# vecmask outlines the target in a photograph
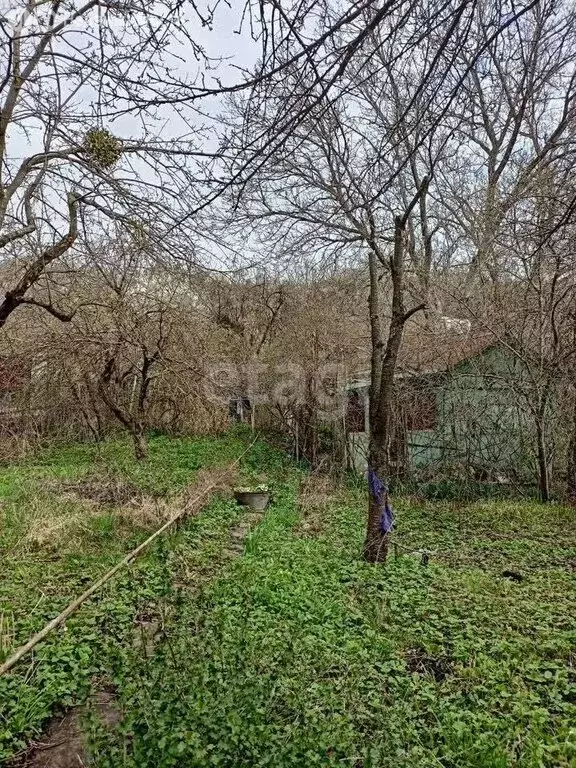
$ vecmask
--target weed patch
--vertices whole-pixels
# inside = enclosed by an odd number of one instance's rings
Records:
[[[158,522],[138,513],[132,515],[123,507],[70,500],[68,506],[62,506],[60,480],[67,478],[71,481],[94,475],[94,465],[89,460],[94,446],[64,450],[59,464],[57,451],[8,469],[4,475],[1,540],[2,576],[0,583],[0,658],[4,658],[42,626],[142,540]],[[189,519],[108,584],[60,629],[55,632],[10,674],[0,678],[0,762],[26,748],[29,739],[35,739],[51,716],[88,699],[94,680],[110,677],[110,671],[122,653],[135,651],[135,629],[140,628],[144,614],[166,621],[166,601],[175,589],[175,563],[186,562],[192,580],[191,564],[199,559],[210,565],[240,512],[235,504],[222,498],[196,518]],[[188,449],[182,440],[175,447],[162,438],[152,441],[158,466],[152,457],[148,464],[149,477],[129,459],[130,445],[105,447],[110,463],[103,466],[104,478],[117,473],[145,494],[150,487],[159,487],[160,477],[168,493],[158,503],[162,509],[197,476],[201,467],[231,462],[246,446],[244,438],[232,435],[222,440],[189,441]],[[42,541],[33,540],[40,497],[45,499],[43,522],[61,521],[62,527]]]
[[[94,729],[92,736],[94,763],[101,768],[194,766],[362,766],[366,768],[449,766],[453,768],[572,766],[575,760],[576,679],[573,660],[575,591],[570,576],[548,563],[520,585],[501,578],[500,557],[486,551],[479,557],[485,522],[505,534],[523,517],[523,534],[537,534],[544,509],[529,503],[495,527],[496,504],[469,508],[461,534],[453,507],[416,508],[398,503],[403,537],[411,535],[415,546],[452,544],[426,568],[413,556],[392,557],[385,568],[370,566],[359,559],[363,530],[361,499],[353,493],[326,501],[321,530],[302,535],[303,506],[298,496],[300,478],[296,472],[276,489],[274,505],[250,538],[243,557],[233,562],[194,597],[180,604],[166,638],[151,659],[127,658],[117,670],[118,691],[126,717],[121,729]],[[506,560],[524,568],[530,557],[530,540],[521,540],[506,550]],[[558,524],[566,515],[557,509]]]
[[[19,749],[58,708],[87,700],[96,681],[110,681],[122,719],[112,723],[94,713],[81,725],[94,768],[265,768],[299,768],[349,765],[360,768],[572,768],[576,763],[576,628],[576,589],[572,564],[576,557],[576,523],[573,510],[510,499],[463,503],[396,497],[398,557],[391,556],[384,568],[360,560],[364,530],[364,499],[361,487],[333,490],[328,483],[308,477],[267,445],[258,442],[244,460],[238,481],[247,485],[267,481],[274,501],[256,526],[235,503],[221,497],[162,541],[39,650],[34,662],[1,681],[0,743],[6,757]],[[7,646],[26,636],[105,566],[142,534],[137,524],[129,528],[114,506],[108,519],[103,512],[92,519],[76,551],[42,550],[10,560],[9,586],[2,585]],[[115,473],[148,495],[163,487],[168,500],[178,494],[187,460],[206,465],[218,452],[218,441],[174,445],[157,461],[176,466],[162,474],[154,467],[147,479],[109,446]],[[8,506],[46,471],[74,482],[95,472],[74,451],[62,464],[37,462],[5,489]],[[222,456],[235,449],[243,438],[232,435],[222,441]],[[424,549],[433,552],[428,567],[408,552]]]

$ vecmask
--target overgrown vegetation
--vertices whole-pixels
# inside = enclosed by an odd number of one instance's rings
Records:
[[[93,600],[13,674],[0,679],[2,758],[18,751],[54,711],[89,697],[90,688],[112,690],[122,717],[117,725],[100,723],[97,710],[84,719],[94,765],[100,768],[196,766],[385,766],[568,767],[576,760],[575,584],[576,522],[572,511],[561,507],[509,500],[460,503],[397,499],[397,532],[391,540],[391,556],[385,568],[362,562],[363,489],[335,489],[287,463],[282,454],[259,442],[243,462],[243,483],[265,477],[273,490],[273,505],[245,542],[243,557],[231,557],[225,548],[230,528],[243,512],[229,500],[218,499],[168,537]],[[34,517],[30,494],[42,484],[44,498],[57,499],[54,482],[95,477],[92,449],[74,446],[3,472],[3,624],[5,645],[22,641],[145,533],[113,508],[85,524],[80,538],[63,540],[57,550],[27,543],[25,528]],[[244,445],[240,437],[228,436],[220,441],[152,439],[149,473],[130,458],[127,443],[105,444],[97,467],[121,477],[146,494],[174,493],[190,480],[191,469],[232,458]],[[143,653],[143,628],[156,626],[153,646]],[[430,565],[422,566],[420,551],[430,551]],[[16,524],[16,505],[21,507],[20,528]],[[6,559],[8,541],[14,553]]]
[[[0,472],[0,492],[2,496],[0,538],[2,577],[0,581],[0,659],[38,630],[116,562],[163,522],[159,497],[169,498],[191,483],[200,468],[229,463],[246,448],[243,438],[232,435],[222,439],[174,440],[158,437],[151,439],[149,464],[144,468],[132,458],[128,441],[114,441],[97,447],[82,445],[55,449]],[[192,549],[197,550],[196,541],[205,534],[204,550],[208,560],[217,537],[224,535],[239,512],[230,501],[218,501],[200,517],[190,519],[184,528],[164,538],[158,545],[102,589],[99,597],[85,605],[68,623],[65,629],[54,633],[14,674],[0,678],[0,760],[25,747],[27,738],[35,734],[55,708],[61,708],[86,699],[93,681],[105,675],[110,655],[117,647],[133,643],[140,616],[154,611],[170,583],[167,562],[178,555],[183,538],[189,535]],[[92,490],[100,488],[104,504],[81,496],[87,484]],[[127,505],[127,489],[136,501]],[[78,488],[78,493],[70,494],[70,486]]]
[[[153,659],[125,658],[117,669],[118,691],[128,717],[114,733],[94,730],[96,763],[103,766],[266,766],[354,765],[359,766],[570,766],[576,758],[576,677],[573,663],[575,594],[572,570],[576,544],[574,522],[565,511],[545,512],[540,505],[510,505],[480,504],[461,510],[438,505],[421,508],[401,504],[401,532],[411,535],[414,546],[422,545],[442,551],[426,569],[415,556],[392,558],[385,569],[368,566],[357,557],[362,543],[361,501],[346,493],[322,510],[322,533],[312,537],[300,533],[295,481],[284,484],[271,511],[252,538],[247,553],[180,610],[167,642]],[[519,584],[502,576],[505,567],[522,572]],[[557,535],[571,524],[570,551]],[[544,528],[549,534],[545,545],[529,539]],[[513,540],[498,539],[498,531],[515,535]]]
[[[38,737],[52,740],[59,713],[68,710],[83,757],[70,748],[73,763],[111,766],[267,766],[576,766],[574,635],[575,512],[555,504],[560,498],[576,507],[576,184],[576,13],[570,0],[443,2],[420,0],[240,4],[158,0],[122,3],[15,0],[0,18],[0,390],[0,660],[153,532],[167,533],[28,657],[0,678],[0,761],[25,753],[36,768],[63,768],[48,742],[40,765],[27,747]],[[232,419],[277,434],[295,462],[261,442],[247,448],[227,485],[216,491],[210,479],[248,444],[246,432],[201,439],[182,437],[223,433]],[[270,490],[250,512],[229,498],[233,482],[241,504],[247,491]],[[335,478],[352,469],[368,476],[339,488]],[[29,455],[51,440],[94,442],[57,447]],[[215,492],[208,505],[193,507],[199,487]],[[389,483],[399,512],[395,531],[389,502]]]

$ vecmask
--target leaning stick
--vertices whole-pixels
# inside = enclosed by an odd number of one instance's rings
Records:
[[[0,676],[6,673],[15,666],[17,662],[42,641],[55,629],[60,626],[90,597],[104,584],[123,568],[132,562],[153,542],[177,521],[190,507],[200,501],[217,486],[219,481],[223,479],[239,462],[256,441],[253,441],[243,453],[211,484],[190,501],[178,512],[136,548],[127,555],[63,610],[58,616],[53,619],[14,652],[0,667]]]

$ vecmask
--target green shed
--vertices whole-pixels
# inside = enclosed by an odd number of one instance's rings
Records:
[[[448,356],[445,350],[430,348],[430,356],[436,360],[428,360],[427,365],[409,366],[405,357],[396,379],[396,404],[390,453],[390,463],[398,476],[417,470],[422,474],[432,476],[448,470],[452,476],[464,476],[501,482],[526,479],[533,443],[533,429],[528,404],[523,400],[521,383],[526,371],[510,349],[485,337],[484,339],[464,340],[452,345]],[[345,415],[347,452],[350,465],[362,472],[366,466],[369,431],[369,377],[361,375],[347,383]]]

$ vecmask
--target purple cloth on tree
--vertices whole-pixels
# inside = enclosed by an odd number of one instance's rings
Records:
[[[381,534],[386,534],[391,531],[394,521],[394,512],[388,501],[388,489],[385,483],[378,477],[374,471],[370,470],[368,473],[369,491],[372,497],[375,501],[380,511],[380,521],[379,526]]]

